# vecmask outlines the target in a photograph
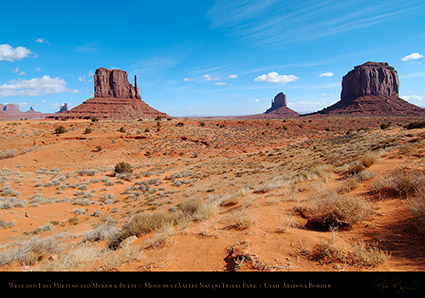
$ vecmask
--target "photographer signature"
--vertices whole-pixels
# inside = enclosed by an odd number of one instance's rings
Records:
[[[398,294],[401,294],[407,292],[414,291],[418,290],[420,285],[418,281],[408,282],[410,283],[405,283],[400,279],[396,279],[388,280],[384,278],[380,279],[378,279],[373,282],[369,287],[369,291],[380,291],[381,294],[384,294],[386,292],[394,292]]]

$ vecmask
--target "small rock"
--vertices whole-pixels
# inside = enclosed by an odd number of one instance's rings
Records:
[[[122,248],[126,247],[130,245],[139,239],[137,237],[133,235],[128,237],[122,241],[121,242],[119,247]]]

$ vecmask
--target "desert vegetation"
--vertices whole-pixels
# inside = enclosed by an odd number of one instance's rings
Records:
[[[196,120],[184,119],[129,121],[88,120],[68,121],[62,125],[67,133],[56,132],[56,121],[38,121],[6,126],[20,129],[3,135],[4,153],[0,159],[0,270],[51,271],[171,270],[278,271],[350,271],[387,270],[422,270],[420,246],[405,245],[404,234],[417,243],[424,242],[425,203],[424,129],[404,118],[324,119],[300,119],[271,120]],[[26,131],[31,131],[32,138],[22,138]],[[383,130],[380,124],[392,122]]]

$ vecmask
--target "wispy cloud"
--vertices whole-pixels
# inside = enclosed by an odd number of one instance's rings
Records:
[[[211,75],[207,74],[206,73],[203,77],[208,81],[216,81],[221,79],[218,77],[212,77]]]
[[[319,77],[331,77],[335,75],[331,72],[325,72],[327,73],[323,73],[319,74]]]
[[[81,45],[75,47],[75,51],[81,53],[98,53],[98,46],[96,42],[88,42]]]
[[[48,41],[44,38],[38,38],[34,41],[37,43],[44,44],[48,44],[48,45],[50,44],[49,41]]]
[[[399,0],[395,0],[389,3],[380,1],[371,4],[366,0],[352,0],[342,1],[336,0],[318,1],[305,1],[299,2],[289,1],[285,2],[272,0],[234,1],[217,0],[205,16],[210,19],[212,28],[225,28],[229,34],[236,36],[243,42],[260,46],[273,46],[307,42],[334,35],[346,33],[357,29],[366,28],[391,20],[407,12],[425,6],[419,1],[413,1],[417,4]]]

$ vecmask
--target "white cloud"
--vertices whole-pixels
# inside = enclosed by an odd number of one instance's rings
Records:
[[[284,84],[295,81],[299,79],[297,76],[293,75],[280,75],[276,72],[271,72],[266,75],[264,74],[255,78],[254,81],[264,81],[272,83],[281,84],[283,85]]]
[[[230,79],[234,79],[238,78],[238,75],[234,74],[232,74],[227,77]]]
[[[193,81],[193,79],[191,78],[186,77],[187,78],[185,78],[182,80],[186,82]]]
[[[22,60],[22,59],[27,57],[31,54],[32,54],[31,50],[28,49],[20,46],[15,48],[12,47],[8,44],[0,44],[0,61],[4,60],[12,62],[16,60]]]
[[[53,94],[65,92],[77,93],[80,91],[66,87],[66,81],[58,77],[56,78],[52,78],[45,74],[42,78],[35,78],[28,80],[13,80],[6,84],[0,85],[0,96],[4,97],[9,96],[25,95],[26,96],[38,96],[46,94]]]
[[[413,53],[411,54],[406,56],[400,59],[404,62],[406,62],[410,60],[415,60],[419,59],[424,58],[424,56],[418,53]]]
[[[413,102],[420,102],[425,99],[425,97],[420,96],[416,95],[412,95],[408,96],[402,96],[402,98],[408,101]]]
[[[49,42],[44,38],[37,38],[35,41],[35,42],[43,44],[49,44]]]
[[[220,78],[214,77],[210,76],[212,75],[207,74],[203,76],[206,80],[210,81],[213,80],[213,81],[216,80],[220,80]]]
[[[227,85],[227,83],[223,82],[218,82],[214,83],[214,85],[223,86],[223,85]]]
[[[259,103],[260,101],[260,99],[255,99],[254,101],[255,103]]]
[[[325,72],[327,73],[323,73],[318,76],[320,77],[332,77],[334,74],[331,72]]]

